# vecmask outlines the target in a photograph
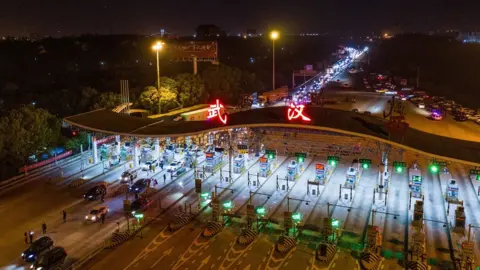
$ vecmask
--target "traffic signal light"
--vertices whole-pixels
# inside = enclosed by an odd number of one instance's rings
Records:
[[[371,164],[371,160],[369,159],[361,159],[358,161],[362,164],[362,168],[364,169],[368,169],[369,168]]]
[[[272,154],[268,154],[268,159],[270,160],[274,159],[274,155]]]
[[[432,164],[431,166],[430,164],[430,171],[433,173],[437,173],[439,169],[437,165],[436,164]]]
[[[334,167],[338,164],[339,160],[339,157],[337,156],[328,156],[327,159],[329,166]]]
[[[264,216],[266,212],[266,211],[265,207],[260,207],[256,208],[256,214],[259,215]]]
[[[302,217],[301,213],[295,212],[297,213],[293,213],[292,216],[292,220],[296,221],[297,222],[301,221]]]
[[[302,157],[297,157],[297,161],[300,162],[304,162],[304,158]]]
[[[332,219],[331,225],[333,226],[331,227],[338,228],[340,225],[340,221],[336,219]]]
[[[402,173],[403,171],[403,167],[399,166],[397,166],[396,165],[395,170],[397,173]]]
[[[265,152],[267,156],[268,159],[271,160],[275,159],[276,155],[276,151],[274,150],[269,149],[265,150]]]
[[[223,203],[223,205],[224,209],[231,209],[232,207],[233,206],[231,201],[227,201]]]
[[[480,181],[480,175],[479,173],[476,177],[476,180]]]

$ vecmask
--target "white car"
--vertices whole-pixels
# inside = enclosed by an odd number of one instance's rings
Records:
[[[102,214],[106,215],[109,210],[110,209],[106,206],[97,206],[92,209],[89,214],[85,216],[85,220],[88,221],[96,222],[97,220],[101,219]]]
[[[175,161],[171,163],[167,166],[167,172],[174,172],[178,170],[182,165],[183,164],[179,161]]]

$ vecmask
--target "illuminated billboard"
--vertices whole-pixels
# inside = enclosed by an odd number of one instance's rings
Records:
[[[169,51],[173,57],[173,58],[181,60],[190,59],[195,56],[200,61],[204,60],[205,61],[211,61],[216,60],[218,56],[217,51],[218,46],[216,41],[188,41],[184,42],[180,42],[167,45]]]

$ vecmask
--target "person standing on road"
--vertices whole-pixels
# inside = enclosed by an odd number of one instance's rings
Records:
[[[63,217],[63,221],[65,224],[66,220],[67,214],[65,210],[64,209],[62,213]]]
[[[104,224],[105,220],[105,215],[103,212],[101,215],[101,223]]]
[[[25,244],[26,244],[30,243],[28,241],[28,236],[27,232],[24,232],[24,238]]]
[[[47,228],[47,224],[46,226],[45,221],[42,225],[42,230],[43,234],[46,234]]]
[[[166,174],[163,174],[164,184],[166,183]]]

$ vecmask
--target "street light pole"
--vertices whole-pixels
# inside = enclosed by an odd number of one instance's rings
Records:
[[[272,41],[272,90],[275,89],[275,40],[278,39],[279,35],[279,32],[277,31],[272,31],[270,34],[270,38]]]
[[[160,87],[160,74],[159,57],[159,53],[160,51],[163,47],[163,43],[161,42],[157,42],[153,45],[152,49],[156,51],[157,70],[157,87],[159,99],[158,102],[158,112],[160,115],[161,111],[160,96],[161,92]]]
[[[275,39],[272,39],[272,90],[276,89],[275,88]]]

